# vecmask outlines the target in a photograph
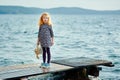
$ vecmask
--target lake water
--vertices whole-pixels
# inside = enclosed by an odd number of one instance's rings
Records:
[[[103,67],[102,71],[100,73],[100,78],[103,80],[120,80],[120,15],[50,15],[52,16],[53,28],[55,36],[55,44],[51,48],[52,55],[52,59],[61,59],[75,57],[88,57],[98,59],[103,59],[111,61],[115,64],[115,67]],[[34,53],[34,49],[36,45],[36,42],[38,30],[38,24],[39,16],[41,15],[0,15],[0,66],[4,66],[21,64],[38,63],[42,61],[42,59],[40,56],[40,60],[36,60]]]

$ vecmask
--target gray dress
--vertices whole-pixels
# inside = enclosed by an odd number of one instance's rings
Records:
[[[53,30],[52,31],[52,26],[46,25],[48,24],[44,24],[40,26],[38,34],[38,37],[40,41],[42,47],[50,47],[51,45],[51,38],[54,37]]]

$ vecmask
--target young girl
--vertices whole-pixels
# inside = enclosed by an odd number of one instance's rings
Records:
[[[51,46],[54,44],[54,36],[53,32],[52,27],[51,19],[48,13],[43,13],[40,18],[39,23],[39,29],[38,36],[37,45],[39,45],[40,44],[42,48],[43,52],[43,64],[42,62],[41,67],[50,67],[50,62],[51,58],[50,47]],[[46,59],[46,54],[47,56],[47,62]]]

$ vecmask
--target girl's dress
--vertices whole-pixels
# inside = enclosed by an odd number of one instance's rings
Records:
[[[42,47],[50,47],[51,45],[51,38],[54,36],[53,33],[52,27],[47,24],[44,24],[40,26],[38,36],[39,39]]]

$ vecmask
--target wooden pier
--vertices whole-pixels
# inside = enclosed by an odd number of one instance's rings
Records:
[[[112,62],[104,60],[93,59],[84,57],[75,57],[77,58],[72,58],[60,60],[53,60],[51,63],[51,64],[50,68],[40,68],[40,64],[31,64],[17,65],[4,67],[0,67],[0,80],[48,80],[49,77],[49,80],[90,80],[88,76],[91,75],[97,77],[99,76],[99,71],[103,69],[102,68],[98,66],[104,66],[111,67],[115,66],[112,63]]]

